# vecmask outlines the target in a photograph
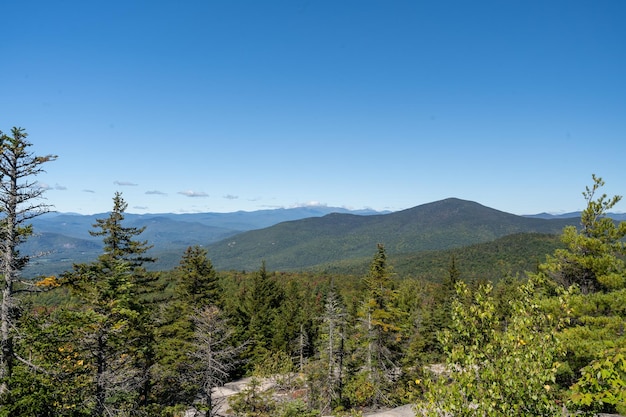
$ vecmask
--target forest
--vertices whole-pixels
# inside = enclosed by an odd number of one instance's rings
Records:
[[[89,233],[102,239],[103,252],[90,262],[80,263],[55,276],[21,276],[30,258],[19,248],[34,232],[29,220],[49,211],[35,178],[56,155],[34,155],[24,129],[14,127],[9,134],[0,133],[0,182],[2,303],[0,309],[0,416],[208,416],[267,417],[361,416],[371,411],[410,404],[417,416],[561,416],[574,412],[586,417],[602,413],[626,413],[626,224],[605,216],[622,198],[602,193],[603,179],[594,175],[582,194],[586,203],[579,226],[566,226],[560,235],[560,243],[536,268],[523,274],[469,279],[452,253],[444,282],[432,282],[416,272],[395,272],[383,243],[377,244],[362,274],[269,271],[263,261],[255,271],[216,270],[204,246],[188,246],[175,269],[151,271],[150,242],[141,238],[144,229],[125,225],[126,202],[120,192],[112,197],[112,211],[94,223]],[[227,398],[216,396],[217,388],[245,376],[252,382],[242,391]]]

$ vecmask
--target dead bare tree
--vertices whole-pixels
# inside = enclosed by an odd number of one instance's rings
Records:
[[[195,374],[200,388],[199,393],[200,405],[207,410],[205,415],[209,417],[220,416],[219,407],[224,398],[216,398],[215,389],[224,385],[237,364],[237,358],[246,345],[233,346],[232,341],[233,330],[228,327],[227,320],[223,318],[219,309],[214,306],[207,306],[196,311],[192,319],[195,327],[194,338],[194,350],[190,355],[195,361]]]

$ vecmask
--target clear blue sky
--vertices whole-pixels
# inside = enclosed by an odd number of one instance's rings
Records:
[[[38,177],[49,202],[60,212],[101,213],[111,210],[114,192],[121,191],[132,213],[226,212],[314,204],[395,211],[454,196],[515,214],[574,211],[585,207],[582,192],[594,173],[606,180],[605,193],[626,195],[626,0],[508,0],[486,1],[315,0],[55,1],[2,1],[0,47],[0,129],[7,133],[13,125],[26,128],[36,154],[58,154],[58,160],[45,166],[47,172]],[[626,211],[624,201],[615,211]]]

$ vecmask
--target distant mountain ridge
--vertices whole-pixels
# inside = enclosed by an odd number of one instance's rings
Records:
[[[317,265],[328,265],[348,259],[370,256],[378,243],[384,244],[389,255],[430,250],[443,250],[491,241],[504,236],[516,233],[537,233],[558,234],[567,225],[578,225],[578,218],[544,219],[519,216],[486,207],[474,202],[454,198],[450,198],[383,215],[359,216],[335,213],[320,217],[280,223],[267,228],[248,231],[209,245],[208,249],[216,268],[245,270],[256,269],[264,260],[270,269],[281,270],[313,268]]]
[[[575,212],[561,213],[557,214],[549,213],[540,213],[532,215],[526,215],[523,217],[540,218],[546,219],[567,218],[580,218],[582,211],[577,211]],[[617,221],[622,221],[626,220],[626,213],[607,213],[607,216]]]
[[[193,213],[175,214],[171,213],[141,214],[125,213],[125,227],[145,227],[145,232],[139,237],[153,246],[152,255],[158,257],[157,268],[169,268],[175,265],[186,248],[193,245],[206,245],[246,231],[268,227],[281,222],[323,216],[332,213],[351,213],[363,216],[388,213],[365,209],[353,210],[344,208],[317,205],[290,208],[270,209],[254,211],[241,211],[226,213]],[[101,237],[94,237],[89,234],[97,220],[106,218],[110,213],[103,213],[90,215],[50,212],[31,220],[35,235],[19,248],[22,252],[32,257],[29,267],[24,271],[25,275],[33,275],[53,273],[57,274],[71,268],[72,263],[93,261],[101,252],[102,244]]]
[[[486,207],[472,201],[450,198],[395,212],[353,211],[343,208],[319,206],[228,213],[152,214],[125,214],[125,225],[129,227],[147,227],[140,238],[152,245],[151,254],[160,260],[153,266],[157,269],[169,269],[176,266],[187,246],[200,245],[209,249],[209,257],[218,269],[250,270],[258,268],[263,260],[273,270],[294,270],[328,266],[347,260],[371,256],[377,243],[384,243],[389,254],[405,254],[428,250],[444,250],[491,241],[515,233],[539,233],[558,234],[566,224],[578,226],[580,214],[519,216]],[[24,253],[34,255],[24,275],[57,274],[71,268],[72,263],[93,261],[101,252],[101,238],[88,235],[97,219],[107,218],[108,214],[84,215],[65,213],[48,213],[32,220],[35,235],[19,248]]]
[[[240,211],[225,213],[211,212],[175,214],[171,213],[137,214],[125,213],[125,220],[130,227],[139,225],[148,226],[162,221],[192,223],[221,230],[227,233],[238,232],[268,227],[284,221],[295,220],[312,217],[319,217],[331,213],[347,213],[365,215],[390,213],[366,209],[354,210],[337,207],[320,206],[308,206],[259,210],[255,211]],[[92,225],[96,223],[96,219],[102,219],[108,217],[108,212],[89,215],[84,215],[73,213],[64,213],[50,212],[31,220],[34,228],[43,232],[59,233],[78,238],[91,238],[88,230],[93,230]]]

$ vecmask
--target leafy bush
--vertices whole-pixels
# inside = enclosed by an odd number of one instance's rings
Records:
[[[581,371],[582,376],[572,388],[572,392],[568,407],[572,411],[579,412],[584,416],[593,416],[599,413],[613,413],[626,414],[626,349],[615,350],[607,352],[602,359],[595,360]]]
[[[502,324],[496,312],[496,302],[493,296],[491,284],[481,286],[473,294],[464,282],[457,283],[457,296],[453,302],[452,323],[449,330],[441,332],[441,340],[447,357],[445,371],[440,375],[434,375],[423,383],[424,397],[416,403],[417,414],[430,417],[478,415],[488,417],[502,417],[514,415],[541,416],[561,416],[561,409],[557,405],[555,382],[561,350],[555,331],[560,325],[559,321],[539,308],[532,281],[521,287],[516,299],[511,302],[511,316]]]

